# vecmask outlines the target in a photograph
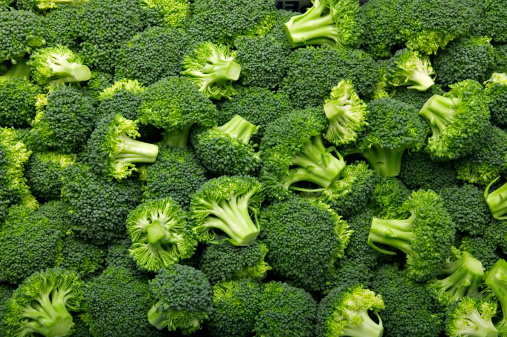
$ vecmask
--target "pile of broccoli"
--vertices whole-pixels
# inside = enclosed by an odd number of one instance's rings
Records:
[[[165,336],[264,337],[507,337],[507,0],[315,0],[302,12],[288,12],[271,0],[0,0],[0,337],[160,337]]]

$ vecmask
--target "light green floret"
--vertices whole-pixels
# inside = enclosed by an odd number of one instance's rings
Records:
[[[150,200],[142,204],[129,214],[127,221],[127,230],[132,241],[132,246],[129,252],[141,269],[157,272],[162,268],[166,268],[183,259],[189,258],[193,255],[197,245],[197,241],[193,233],[186,220],[186,214],[177,203],[170,198],[155,200]]]
[[[125,79],[117,81],[111,86],[103,90],[99,95],[99,100],[102,101],[109,99],[113,99],[116,93],[120,92],[124,90],[128,91],[136,95],[138,95],[146,89],[142,85],[138,80],[133,80]]]
[[[325,101],[324,110],[327,118],[329,122],[329,126],[324,137],[329,141],[337,145],[342,145],[350,143],[356,140],[358,135],[364,128],[366,124],[367,106],[358,96],[350,80],[343,80],[331,90],[330,97]]]
[[[503,220],[507,219],[507,184],[503,185],[494,191],[490,193],[489,192],[490,187],[501,177],[498,177],[489,184],[485,190],[484,196],[488,205],[492,215],[496,219]]]
[[[70,83],[86,81],[91,78],[91,70],[85,65],[84,65],[81,57],[75,54],[68,48],[58,44],[57,46],[39,49],[32,54],[28,63],[31,69],[32,78],[39,84],[42,85],[50,83],[60,84],[61,83]]]
[[[260,231],[259,225],[257,219],[257,213],[264,198],[262,191],[262,184],[255,179],[250,177],[235,176],[231,177],[224,176],[207,181],[193,196],[190,207],[194,225],[193,231],[198,237],[200,241],[209,242],[213,240],[217,234],[215,230],[221,230],[231,238],[226,240],[237,246],[246,246],[252,243],[256,238]],[[251,220],[253,215],[255,221]]]
[[[426,91],[434,85],[433,79],[435,74],[430,62],[429,56],[420,54],[419,52],[406,49],[402,49],[395,54],[387,63],[387,83],[393,86],[408,86],[409,89],[414,89],[420,91]]]
[[[238,93],[232,86],[232,82],[238,80],[241,72],[241,66],[235,60],[236,52],[229,49],[227,46],[217,45],[210,42],[207,42],[200,45],[192,52],[184,57],[183,64],[185,70],[181,73],[188,78],[199,87],[199,89],[207,98],[217,100],[225,97],[229,99]]]
[[[79,6],[86,4],[90,0],[18,0],[17,3],[19,9],[28,10],[43,11],[59,7],[60,5]]]
[[[72,316],[68,311],[79,311],[83,294],[83,285],[77,273],[56,268],[33,274],[22,283],[5,304],[2,329],[6,336],[33,336],[39,334],[48,337],[57,337],[70,336],[74,325]]]
[[[465,297],[448,313],[446,324],[446,332],[449,337],[497,337],[500,333],[495,327],[491,319],[497,314],[497,305],[495,302],[479,298]]]
[[[499,331],[501,336],[507,335],[507,262],[503,259],[499,259],[495,265],[489,270],[485,276],[485,283],[488,288],[494,293],[497,298],[502,310],[502,320],[495,324],[495,326]]]
[[[140,3],[141,7],[145,7],[150,9],[154,9],[161,13],[164,17],[164,21],[168,27],[174,27],[181,26],[187,18],[191,15],[190,4],[189,0],[141,0]]]

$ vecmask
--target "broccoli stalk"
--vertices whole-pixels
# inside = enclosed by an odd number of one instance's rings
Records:
[[[387,177],[391,177],[398,176],[401,170],[401,164],[403,155],[406,149],[411,148],[411,144],[407,144],[407,146],[391,149],[379,146],[372,146],[371,148],[363,149],[360,152],[368,161],[371,166],[380,176]]]
[[[257,131],[259,127],[249,122],[240,116],[236,115],[228,122],[222,126],[213,128],[226,134],[247,144],[248,144],[251,138]]]
[[[17,79],[22,79],[29,80],[30,72],[29,68],[27,65],[27,61],[28,60],[24,59],[23,60],[19,60],[16,64],[12,65],[4,75],[0,76],[0,81],[6,80]]]
[[[193,124],[189,124],[179,128],[173,129],[169,131],[165,131],[161,134],[163,134],[163,138],[165,143],[170,146],[174,146],[182,148],[186,147],[188,143],[189,134]]]
[[[507,184],[502,185],[501,187],[490,193],[489,192],[490,187],[501,177],[498,177],[489,184],[485,190],[484,195],[485,198],[491,212],[492,216],[496,219],[502,220],[507,219],[507,214],[506,216],[507,210]]]
[[[395,255],[396,253],[376,247],[374,243],[380,243],[400,250],[410,256],[417,257],[417,253],[411,248],[411,242],[415,236],[413,231],[414,227],[414,223],[417,218],[416,214],[414,213],[407,219],[402,220],[394,219],[385,219],[373,218],[368,239],[368,244],[373,248],[383,253],[391,255]]]
[[[501,335],[507,333],[507,268],[507,262],[503,259],[499,259],[495,265],[489,270],[485,278],[485,283],[489,289],[491,289],[498,299],[500,303],[502,309],[503,317],[501,321],[494,326],[499,330]]]
[[[492,321],[492,317],[494,317],[497,311],[497,303],[479,298],[465,297],[449,312],[446,324],[446,331],[449,337],[455,337],[465,336],[472,337],[497,337],[500,333],[495,327]]]
[[[454,119],[455,113],[454,107],[458,100],[438,95],[434,95],[428,100],[420,110],[419,114],[427,120],[430,124],[431,129],[432,133],[431,139],[436,139],[440,136],[442,132],[447,126],[450,121]]]

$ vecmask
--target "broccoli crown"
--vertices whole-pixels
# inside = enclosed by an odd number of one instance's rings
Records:
[[[98,104],[100,100],[100,95],[102,91],[113,85],[114,79],[113,75],[105,72],[97,71],[91,71],[91,77],[86,83],[84,87],[88,94],[95,102],[95,104]]]
[[[370,170],[365,162],[358,162],[346,166],[342,172],[339,179],[335,180],[330,187],[324,190],[318,199],[329,205],[335,211],[346,218],[355,214],[363,210],[370,200],[377,181],[374,171]]]
[[[455,231],[455,226],[450,216],[444,206],[444,202],[441,197],[431,190],[419,190],[412,193],[402,206],[405,211],[411,216],[403,220],[392,219],[385,219],[373,218],[368,239],[368,244],[384,253],[394,255],[395,253],[376,247],[378,243],[398,249],[405,253],[407,257],[407,263],[406,268],[408,276],[420,281],[428,280],[437,276],[442,264],[451,252],[451,245],[454,239]]]
[[[82,164],[75,164],[67,168],[62,175],[63,184],[62,191],[62,199],[70,205],[70,216],[69,221],[77,236],[97,244],[103,244],[125,237],[125,221],[129,213],[140,203],[142,194],[140,185],[134,181],[126,180],[119,182],[107,180],[94,174],[89,166]]]
[[[18,63],[10,67],[7,73],[0,77],[0,126],[9,127],[23,127],[28,126],[31,121],[35,116],[36,112],[35,104],[37,101],[37,95],[42,93],[40,88],[29,81],[29,72],[26,64],[26,60],[16,62]]]
[[[80,26],[76,29],[77,35],[82,41],[80,45],[82,49],[80,52],[88,64],[92,65],[96,70],[108,72],[112,72],[115,66],[121,58],[118,51],[122,46],[128,42],[131,38],[144,29],[144,25],[142,11],[137,0],[95,0],[89,2],[80,8],[77,14],[77,21]]]
[[[331,277],[335,269],[337,261],[343,256],[352,232],[346,222],[335,212],[323,203],[311,202],[295,196],[286,200],[272,204],[261,211],[260,218],[261,230],[261,241],[266,244],[268,250],[267,261],[273,269],[274,273],[287,279],[292,283],[308,291],[317,291],[322,290]]]
[[[187,18],[188,18],[191,12],[190,4],[190,0],[140,0],[140,7],[148,11],[152,11],[162,16],[163,18],[163,26],[173,27],[177,27],[184,26]]]
[[[106,254],[106,249],[100,246],[78,239],[74,233],[70,232],[70,234],[66,235],[63,240],[62,259],[59,267],[77,272],[82,278],[86,278],[96,276],[103,269],[102,267]]]
[[[136,262],[130,254],[129,250],[132,245],[132,241],[128,238],[116,241],[108,245],[107,255],[105,259],[105,267],[108,268],[116,267],[125,268],[129,270],[133,275],[137,277],[144,278],[152,277],[152,275],[138,268]]]
[[[118,52],[118,61],[115,65],[115,78],[118,80],[125,79],[138,80],[145,85],[150,85],[156,82],[160,79],[170,76],[178,76],[182,70],[181,62],[187,50],[192,44],[192,42],[188,35],[180,29],[170,29],[159,27],[155,27],[146,30],[139,34],[134,36],[129,42],[122,45]],[[150,2],[160,2],[156,0],[147,0]]]
[[[75,316],[74,315],[73,320],[74,323],[72,336],[75,337],[93,337],[90,332],[89,328],[86,324],[80,317],[81,316]]]
[[[378,312],[386,307],[380,294],[376,294],[362,285],[355,285],[347,288],[335,288],[320,302],[317,313],[316,335],[319,337],[330,336],[353,336],[378,337],[383,335],[382,319],[378,318],[378,323],[371,319],[369,315],[370,311],[378,317]]]
[[[400,0],[370,0],[360,7],[358,18],[359,23],[362,25],[363,33],[362,48],[376,59],[392,57],[391,49],[398,44],[396,37],[398,33],[399,21],[399,6]]]
[[[236,114],[232,119],[222,126],[206,130],[202,130],[196,135],[191,137],[192,143],[201,162],[206,169],[210,172],[222,175],[226,174],[235,175],[240,174],[255,175],[260,167],[260,158],[259,154],[255,152],[253,146],[250,142],[251,137],[256,133],[258,127]]]
[[[127,219],[127,231],[132,241],[132,246],[130,250],[130,254],[136,261],[139,267],[144,270],[156,272],[162,268],[167,268],[182,259],[190,258],[194,253],[197,245],[197,241],[189,225],[186,220],[187,215],[176,202],[169,198],[164,199],[150,200],[140,205],[130,213]]]
[[[379,269],[373,281],[372,289],[376,294],[381,294],[384,302],[385,308],[382,312],[382,321],[387,335],[392,336],[407,336],[430,337],[439,336],[444,327],[444,309],[434,300],[424,284],[412,280],[406,277],[405,273],[398,270],[396,266],[390,265],[385,265]]]
[[[121,267],[108,267],[105,271],[85,286],[83,304],[84,313],[80,318],[89,326],[90,332],[93,336],[113,337],[121,335],[134,337],[157,336],[163,336],[162,332],[158,332],[158,330],[151,326],[147,319],[147,313],[154,302],[156,301],[150,293],[150,288],[147,280],[134,276],[131,270]]]
[[[79,25],[77,22],[77,15],[80,10],[79,6],[59,6],[47,12],[41,17],[43,30],[43,36],[46,42],[46,46],[51,47],[58,45],[66,46],[76,53],[79,49],[79,41],[77,37],[77,30],[79,29]]]
[[[479,27],[482,14],[482,3],[474,0],[412,0],[401,2],[401,8],[398,8],[400,19],[398,35],[405,42],[407,47],[413,50],[417,50],[425,54],[430,54],[435,53],[440,48],[444,48],[451,41],[462,36],[469,34],[474,28]]]
[[[396,87],[390,95],[391,98],[413,105],[417,110],[420,110],[428,100],[434,95],[443,95],[444,93],[441,86],[437,85],[434,85],[426,91],[421,91],[410,89],[406,87]]]
[[[32,77],[39,85],[51,84],[72,83],[86,81],[91,78],[91,72],[89,68],[83,64],[83,59],[78,55],[73,53],[68,47],[61,45],[55,45],[55,46],[39,49],[33,52],[30,57],[30,61],[27,63],[30,68]]]
[[[16,4],[18,9],[36,12],[37,13],[43,13],[50,9],[55,9],[61,7],[66,7],[65,5],[70,7],[83,5],[90,0],[16,0]]]
[[[41,205],[35,212],[31,214],[33,218],[38,219],[46,219],[50,222],[53,227],[57,228],[63,232],[69,235],[70,227],[68,222],[69,216],[69,205],[64,202],[60,200],[51,200],[53,201],[48,201]]]
[[[227,45],[219,45],[208,42],[203,42],[191,50],[183,59],[182,64],[184,69],[181,74],[199,87],[199,91],[208,98],[214,100],[219,100],[223,98],[229,99],[237,93],[233,87],[232,82],[238,80],[241,72],[241,67],[236,61],[236,51],[231,50]]]
[[[30,140],[33,144],[34,148],[41,151],[56,151],[69,154],[79,152],[85,144],[93,128],[96,115],[91,99],[78,89],[69,86],[60,86],[46,97],[40,98],[40,103],[35,119],[32,123],[32,128],[30,131]]]
[[[211,127],[215,125],[217,112],[216,108],[210,100],[208,100],[190,80],[184,77],[167,77],[149,86],[141,95],[142,102],[138,114],[139,121],[144,124],[150,124],[165,130],[165,142],[169,145],[174,145],[182,147],[186,146],[190,129],[195,124],[205,127]]]
[[[490,222],[491,216],[488,206],[484,198],[483,190],[471,184],[466,184],[461,187],[455,186],[442,189],[437,193],[443,198],[444,206],[447,210],[456,226],[456,229],[474,236],[483,235],[485,229]]]
[[[241,66],[241,72],[240,83],[246,86],[256,86],[271,89],[275,89],[281,85],[283,79],[286,74],[290,64],[291,49],[285,39],[279,39],[272,37],[241,37],[234,42],[237,49],[236,59]]]
[[[72,165],[76,162],[77,156],[74,154],[62,154],[55,152],[34,152],[31,156],[26,166],[25,175],[27,179],[27,183],[34,195],[45,200],[52,200],[57,199],[60,197],[62,185],[61,178],[62,172],[68,165]]]
[[[110,84],[100,90],[100,92],[96,95],[100,102],[97,108],[97,114],[100,116],[108,116],[114,114],[120,114],[125,118],[131,120],[137,120],[137,113],[141,104],[140,94],[146,89],[136,80],[121,80]]]
[[[488,105],[491,115],[491,121],[495,124],[501,127],[507,126],[507,113],[506,115],[507,107],[507,74],[503,73],[494,73],[491,77],[486,84],[485,91],[488,101]],[[507,68],[505,71],[507,72]]]
[[[299,337],[309,337],[314,336],[314,331],[316,312],[316,302],[308,293],[301,289],[290,286],[286,283],[272,281],[265,284],[261,299],[260,311],[255,324],[254,331],[260,337],[274,336]]]
[[[324,110],[329,123],[326,134],[323,136],[329,141],[337,145],[342,145],[354,142],[365,127],[366,123],[365,121],[368,115],[367,106],[358,96],[351,81],[347,80],[341,80],[338,85],[332,88],[329,98],[325,100]]]
[[[405,211],[402,207],[403,203],[411,196],[411,192],[402,181],[394,177],[381,177],[377,182],[373,191],[372,200],[373,202],[371,206],[373,213],[378,217],[386,219],[395,219],[405,215]]]
[[[233,280],[248,279],[260,280],[265,277],[267,272],[271,267],[265,262],[265,258],[268,251],[266,244],[255,241],[247,247],[234,246],[229,242],[223,242],[207,245],[202,254],[199,268],[206,276],[211,284]],[[226,236],[220,236],[217,241],[223,241]]]
[[[485,6],[485,13],[482,19],[484,33],[487,33],[487,36],[492,38],[492,41],[499,43],[507,43],[507,35],[506,31],[507,27],[506,23],[507,15],[507,10],[505,4],[502,0],[485,0],[484,4]]]
[[[235,116],[239,115],[251,123],[258,126],[258,130],[252,137],[252,141],[258,144],[263,136],[268,124],[272,122],[292,110],[292,103],[286,94],[279,92],[274,92],[265,88],[257,87],[245,87],[238,90],[238,95],[234,96],[231,100],[226,100],[219,105],[219,110],[217,118],[219,124],[221,125],[226,123]]]
[[[465,297],[456,304],[449,312],[447,316],[445,330],[448,336],[452,337],[469,336],[498,336],[498,331],[493,324],[492,319],[497,313],[497,304],[493,301],[482,298]]]
[[[489,270],[498,260],[500,258],[500,254],[497,250],[497,246],[495,242],[487,235],[484,237],[466,236],[462,238],[459,248],[460,251],[469,253],[471,255],[481,262],[485,270]]]
[[[343,79],[351,80],[354,85],[358,95],[365,96],[372,93],[375,88],[379,78],[378,66],[371,56],[362,51],[345,49],[341,50],[336,50],[325,48],[318,48],[308,47],[298,49],[293,52],[290,62],[290,66],[281,86],[281,91],[287,93],[296,108],[300,109],[310,106],[319,106],[329,94],[332,88]]]
[[[495,65],[495,52],[494,48],[490,43],[490,37],[480,37],[463,38],[452,42],[435,56],[433,63],[435,70],[438,75],[436,81],[444,87],[448,87],[452,84],[468,79],[482,83],[490,77]]]
[[[496,297],[501,306],[503,315],[502,320],[498,322],[495,326],[500,332],[501,336],[505,334],[507,330],[507,310],[506,312],[507,304],[506,290],[507,285],[506,281],[507,277],[507,262],[503,259],[499,259],[495,265],[487,272],[484,278],[484,282],[488,288]]]
[[[409,187],[413,189],[421,188],[422,189],[431,189],[435,191],[448,187],[453,187],[458,184],[457,173],[452,162],[436,162],[432,161],[429,155],[423,152],[414,152],[408,154],[403,158],[399,178]],[[434,173],[438,171],[438,175]]]
[[[386,64],[386,78],[388,84],[396,87],[399,86],[406,86],[410,89],[424,92],[434,85],[435,72],[432,67],[428,56],[420,54],[421,53],[406,48],[397,51],[391,59]]]
[[[500,44],[494,45],[496,56],[496,67],[495,71],[498,73],[507,73],[507,43],[503,44]]]
[[[226,240],[237,246],[246,246],[252,243],[260,232],[259,225],[257,218],[257,214],[264,199],[263,187],[260,182],[254,178],[246,176],[221,176],[221,177],[209,180],[193,194],[190,206],[190,212],[192,219],[193,230],[200,241],[209,242],[216,238],[217,233],[216,230],[220,230],[230,237]]]
[[[490,115],[486,100],[483,93],[482,86],[478,83],[472,80],[467,80],[450,85],[451,90],[443,96],[439,95],[434,96],[428,100],[418,114],[427,120],[431,127],[432,134],[428,141],[426,151],[430,153],[432,159],[445,160],[457,159],[474,151],[485,135],[490,123]]]
[[[485,230],[484,240],[485,240],[492,250],[496,249],[497,247],[501,248],[502,252],[507,252],[507,221],[503,220],[493,219],[489,226]]]
[[[188,29],[191,34],[204,40],[216,43],[233,43],[235,39],[241,36],[263,36],[270,31],[275,21],[275,17],[276,9],[273,2],[268,0],[199,0],[195,2],[193,9],[193,15],[190,23]]]
[[[44,336],[68,336],[74,324],[73,319],[69,311],[79,311],[83,297],[83,283],[75,272],[62,269],[54,268],[32,274],[19,285],[5,305],[4,310],[2,329],[6,336],[19,336],[40,334]]]
[[[150,283],[150,290],[152,294],[158,301],[148,312],[148,322],[160,330],[166,327],[170,331],[175,331],[179,329],[185,334],[189,334],[200,329],[201,323],[208,318],[213,312],[213,292],[210,284],[202,272],[191,267],[182,265],[175,264],[169,267],[161,269],[160,271]]]
[[[205,175],[205,171],[194,152],[189,148],[181,148],[162,145],[155,163],[147,167],[146,180],[146,185],[144,189],[144,196],[147,200],[171,197],[175,201],[185,210],[189,209],[191,197],[207,180]]]
[[[33,13],[21,10],[12,10],[8,11],[0,11],[0,33],[2,44],[0,48],[0,62],[7,60],[12,60],[14,61],[23,58],[26,53],[44,45],[45,41],[43,37],[43,31],[40,17]]]
[[[371,166],[380,176],[396,176],[400,173],[402,158],[405,150],[418,150],[422,148],[426,142],[426,138],[430,131],[428,126],[421,117],[417,116],[417,111],[412,105],[389,98],[381,98],[369,102],[368,105],[369,114],[366,120],[367,125],[364,130],[359,136],[353,150],[359,152],[367,159]]]
[[[213,286],[213,302],[214,310],[209,320],[206,325],[212,337],[245,337],[250,335],[254,327],[258,313],[259,313],[262,293],[262,284],[251,280],[240,280],[236,281],[221,282]]]

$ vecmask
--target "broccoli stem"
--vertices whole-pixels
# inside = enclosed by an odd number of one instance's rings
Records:
[[[417,258],[417,254],[412,250],[411,243],[414,238],[413,227],[416,217],[415,215],[411,215],[408,219],[403,220],[391,219],[385,219],[373,218],[372,224],[369,232],[368,241],[369,245],[379,251],[387,254],[394,255],[395,253],[376,247],[373,243],[378,243],[392,247],[400,250],[406,254]]]
[[[477,309],[475,309],[466,317],[473,322],[473,326],[467,327],[459,331],[462,336],[477,337],[496,337],[499,335],[499,331],[495,327],[491,319],[487,320],[483,319]]]
[[[237,63],[232,60],[224,60],[219,57],[212,57],[207,59],[207,61],[204,67],[200,68],[198,74],[197,72],[191,73],[195,76],[205,78],[205,82],[207,87],[211,86],[212,84],[225,82],[229,80],[233,81],[237,81],[239,78],[241,70],[241,66]]]
[[[4,75],[0,76],[0,80],[21,79],[29,80],[30,72],[26,59],[22,59],[24,60],[19,60],[16,64],[11,66],[9,69]]]
[[[387,177],[391,177],[398,176],[400,172],[401,168],[402,159],[405,149],[405,147],[393,149],[384,148],[380,146],[373,146],[370,148],[364,149],[359,151],[368,161],[370,165],[380,176]]]
[[[434,81],[428,74],[427,70],[420,65],[418,65],[416,70],[413,71],[407,82],[410,86],[407,88],[413,89],[424,92],[434,85]]]
[[[496,219],[502,220],[507,219],[506,212],[507,214],[507,184],[502,185],[501,187],[489,194],[489,190],[492,184],[493,184],[500,178],[497,178],[489,184],[486,189],[484,194],[487,203],[492,215]]]
[[[503,317],[501,321],[496,324],[496,328],[500,331],[507,328],[507,262],[503,259],[499,259],[497,262],[490,270],[487,274],[485,281],[485,284],[493,291],[501,305]]]
[[[350,141],[355,133],[353,130],[355,130],[361,127],[361,121],[359,116],[352,113],[351,101],[346,99],[342,99],[338,102],[335,100],[324,105],[324,111],[329,122],[329,126],[326,135],[326,139],[337,138],[342,142]]]
[[[119,136],[120,144],[120,151],[114,155],[115,159],[119,162],[136,163],[154,163],[158,154],[158,146],[151,144],[134,140],[129,137],[125,134]]]
[[[357,311],[357,314],[363,318],[363,320],[360,324],[353,326],[355,325],[350,324],[345,327],[342,333],[343,336],[358,337],[382,337],[383,333],[383,326],[379,316],[379,322],[378,324],[370,318],[366,309],[361,309]]]
[[[182,148],[187,147],[189,134],[193,124],[188,124],[190,125],[186,125],[179,129],[173,129],[169,131],[165,131],[163,134],[165,143],[170,146],[173,146]]]
[[[80,82],[89,80],[91,77],[91,72],[89,68],[85,65],[77,63],[69,63],[65,57],[61,57],[53,56],[53,60],[49,59],[47,61],[53,73],[52,77],[55,83],[61,83]]]
[[[440,95],[434,95],[428,100],[420,110],[419,114],[429,122],[432,132],[431,138],[434,139],[438,138],[442,132],[447,126],[450,121],[454,118],[455,112],[454,108],[455,102],[450,98],[445,97]]]
[[[247,144],[250,140],[253,135],[258,131],[258,127],[236,114],[231,120],[222,126],[213,128],[227,134],[233,138],[235,138]]]
[[[159,309],[161,302],[162,301],[158,301],[156,304],[151,307],[147,314],[148,320],[150,324],[160,330],[167,326],[167,322],[164,313],[161,311]]]

